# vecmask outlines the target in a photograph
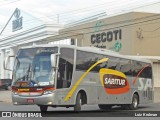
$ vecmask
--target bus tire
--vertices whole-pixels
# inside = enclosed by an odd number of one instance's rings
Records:
[[[110,110],[112,107],[112,105],[107,105],[99,104],[98,107],[102,110]]]
[[[74,111],[76,112],[80,112],[81,111],[82,101],[81,94],[79,92],[76,98],[76,104],[74,106]]]
[[[45,105],[41,105],[39,106],[40,108],[41,113],[42,112],[46,112],[48,108],[49,107]]]
[[[130,110],[134,110],[138,108],[139,101],[137,100],[139,100],[137,95],[135,94],[134,94],[132,99],[132,103],[128,106]]]

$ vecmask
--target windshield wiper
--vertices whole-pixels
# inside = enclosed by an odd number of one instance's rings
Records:
[[[28,68],[25,74],[22,75],[24,76],[17,78],[16,82],[17,81],[29,81],[29,78],[31,78],[30,71],[31,73],[31,64],[29,64]]]

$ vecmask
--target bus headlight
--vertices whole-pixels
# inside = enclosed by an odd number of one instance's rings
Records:
[[[15,95],[17,95],[19,94],[15,91],[11,92]]]
[[[52,94],[53,92],[53,90],[46,90],[42,93],[45,95],[48,94]]]

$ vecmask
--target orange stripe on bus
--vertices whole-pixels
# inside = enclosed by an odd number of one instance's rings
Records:
[[[137,79],[143,71],[143,70],[149,66],[150,65],[147,65],[145,66],[140,70],[135,79],[134,79],[132,84],[135,85]]]

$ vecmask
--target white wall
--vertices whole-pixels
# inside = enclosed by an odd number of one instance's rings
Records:
[[[154,87],[160,87],[160,63],[153,63],[153,75],[154,79],[153,77],[154,81]]]

